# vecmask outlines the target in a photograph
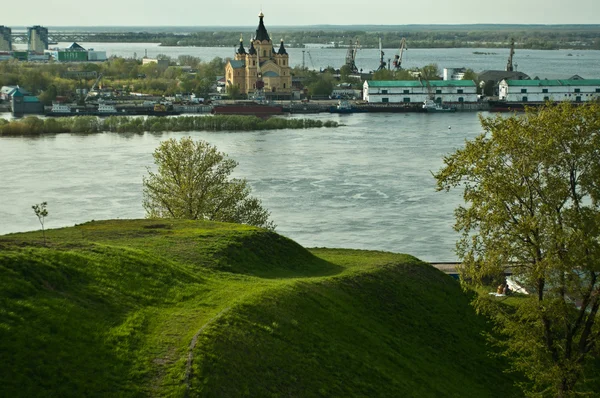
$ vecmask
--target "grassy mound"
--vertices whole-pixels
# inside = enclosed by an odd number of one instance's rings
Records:
[[[488,357],[481,333],[488,325],[474,313],[454,280],[412,257],[390,253],[321,249],[307,250],[282,236],[247,226],[206,222],[134,220],[93,222],[74,227],[47,231],[48,244],[44,247],[41,232],[0,236],[0,395],[5,396],[233,396],[467,396],[518,395],[499,364]]]

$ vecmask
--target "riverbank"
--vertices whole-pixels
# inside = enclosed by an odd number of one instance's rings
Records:
[[[106,118],[101,118],[93,116],[81,116],[50,118],[42,119],[35,116],[29,116],[23,119],[16,119],[10,120],[0,119],[0,136],[13,136],[68,133],[126,132],[130,133],[155,132],[217,131],[249,131],[287,129],[330,128],[337,128],[340,124],[334,121],[328,120],[272,118],[264,119],[254,116],[228,115],[216,115],[212,116],[146,117],[113,116]]]

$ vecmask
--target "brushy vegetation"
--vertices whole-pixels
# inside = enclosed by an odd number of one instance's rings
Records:
[[[456,281],[413,257],[394,253],[325,249],[306,250],[294,242],[269,231],[241,225],[195,221],[135,220],[92,222],[74,227],[46,231],[47,245],[43,245],[42,231],[0,236],[0,396],[138,396],[273,397],[277,396],[464,397],[518,396],[513,377],[502,373],[504,365],[489,357],[482,331],[490,331],[484,319],[476,315]]]
[[[140,133],[148,131],[155,132],[215,131],[247,131],[285,129],[302,129],[328,127],[339,127],[338,123],[334,121],[325,121],[309,119],[270,118],[264,119],[255,116],[235,115],[216,115],[212,116],[146,117],[137,117],[113,116],[102,119],[94,116],[63,117],[42,119],[34,116],[29,116],[21,120],[8,121],[0,118],[0,135],[30,135],[68,133],[126,132],[133,133]]]

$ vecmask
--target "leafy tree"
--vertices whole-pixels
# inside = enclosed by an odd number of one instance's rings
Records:
[[[352,73],[352,69],[351,67],[347,65],[343,65],[340,69],[340,77],[341,81],[345,82],[349,81],[349,77]]]
[[[47,89],[42,92],[39,96],[40,101],[46,105],[51,105],[54,100],[56,99],[58,90],[57,89],[56,85],[52,84],[50,85],[49,85]]]
[[[42,227],[43,237],[44,241],[44,245],[46,245],[46,241],[44,225],[45,219],[48,215],[47,206],[47,202],[43,202],[40,204],[36,204],[32,206],[32,208],[40,223]]]
[[[240,94],[240,90],[239,86],[233,84],[229,84],[226,89],[227,93],[231,99],[237,99]]]
[[[532,293],[518,298],[512,307],[484,295],[474,302],[478,309],[491,315],[504,338],[498,341],[515,369],[523,372],[530,381],[522,386],[527,393],[565,397],[586,389],[582,382],[590,368],[590,362],[598,353],[600,293],[600,105],[594,104],[576,107],[565,102],[556,107],[547,106],[537,111],[529,109],[524,116],[481,118],[484,133],[444,159],[445,165],[436,175],[438,191],[461,187],[466,205],[457,208],[455,229],[463,234],[457,245],[457,254],[462,259],[461,276],[466,286],[480,286],[492,276],[504,277],[504,269],[510,268],[516,281]]]
[[[429,64],[419,69],[421,73],[421,78],[427,80],[440,80],[440,77],[441,73],[437,64]]]
[[[465,72],[463,77],[462,80],[471,80],[477,82],[478,80],[478,74],[476,73],[471,69],[467,69]]]
[[[251,190],[245,179],[229,178],[237,164],[234,160],[226,158],[225,154],[217,151],[215,147],[204,141],[194,141],[189,137],[184,137],[178,141],[174,139],[163,141],[153,154],[155,163],[158,167],[157,173],[149,171],[149,176],[143,178],[143,205],[149,217],[191,219],[200,219],[247,224],[274,230],[275,226],[269,219],[270,213],[263,208],[260,200],[250,196]]]
[[[200,58],[189,55],[181,55],[178,57],[178,61],[179,65],[184,66],[189,66],[195,69],[197,69],[200,64],[201,64],[201,60]]]
[[[401,69],[403,70],[391,70],[384,69],[374,72],[373,76],[373,80],[417,80],[408,70]]]
[[[328,96],[332,94],[333,88],[333,77],[331,73],[327,72],[326,73],[314,74],[317,78],[312,83],[308,84],[309,94],[319,96]]]

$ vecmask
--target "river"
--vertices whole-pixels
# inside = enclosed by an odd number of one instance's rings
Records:
[[[478,113],[457,113],[453,114],[395,114],[307,115],[307,117],[339,121],[345,126],[335,129],[288,130],[261,132],[102,134],[80,135],[65,134],[39,137],[0,137],[0,234],[37,229],[41,227],[30,206],[47,200],[49,213],[45,226],[50,228],[63,227],[95,219],[136,218],[145,217],[142,205],[142,178],[152,166],[152,153],[162,139],[187,135],[210,142],[239,162],[235,176],[248,178],[256,195],[271,212],[278,232],[308,247],[320,246],[380,250],[409,253],[427,261],[455,261],[454,244],[458,236],[452,229],[454,208],[461,203],[460,192],[436,192],[432,172],[440,169],[444,157],[481,132]],[[515,58],[521,71],[554,77],[566,77],[577,74],[587,78],[599,77],[600,51],[562,51],[518,50]],[[435,62],[441,67],[467,66],[479,71],[490,68],[501,69],[506,61],[501,49],[483,49],[497,55],[474,55],[474,49],[440,49],[436,50],[410,50],[406,65]],[[195,55],[207,60],[217,56],[226,57],[233,49],[217,48],[167,48],[144,44],[84,43],[85,47],[108,50],[108,55],[141,56],[146,46],[150,57],[162,52],[174,57],[183,54]],[[310,49],[317,68],[343,63],[345,49]],[[301,62],[301,49],[289,49],[293,63]],[[372,51],[368,62],[376,65],[377,49],[358,52]],[[366,67],[366,58],[359,57],[359,67]]]
[[[246,132],[214,132],[126,134],[106,133],[86,135],[65,134],[28,138],[0,137],[0,234],[40,228],[30,205],[47,200],[49,213],[46,223],[47,228],[68,226],[90,220],[145,217],[142,205],[142,178],[153,165],[152,153],[161,140],[189,135],[196,139],[206,140],[237,161],[236,176],[247,178],[253,188],[253,194],[263,200],[264,206],[271,211],[278,232],[306,246],[358,248],[409,253],[429,261],[450,261],[455,259],[453,252],[456,235],[452,230],[454,208],[460,201],[460,193],[437,193],[431,172],[441,168],[443,156],[462,146],[465,138],[474,138],[481,130],[476,112],[451,114],[363,114],[310,116],[325,120],[335,120],[345,124],[340,128]]]

